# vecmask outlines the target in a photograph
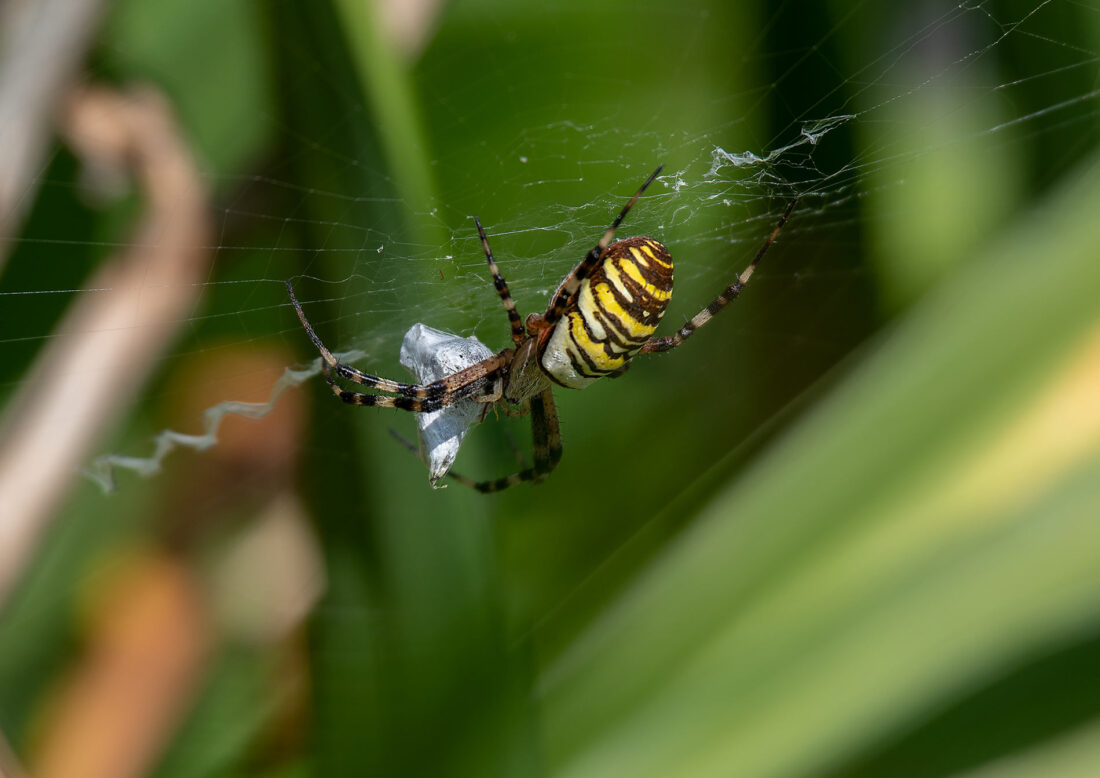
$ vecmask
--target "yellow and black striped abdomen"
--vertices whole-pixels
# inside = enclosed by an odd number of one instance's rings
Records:
[[[573,388],[583,388],[599,378],[620,370],[656,330],[671,296],[673,283],[673,266],[671,256],[664,246],[651,238],[637,237],[613,243],[605,251],[598,265],[584,281],[563,317],[556,325],[541,356],[541,367],[559,384]]]

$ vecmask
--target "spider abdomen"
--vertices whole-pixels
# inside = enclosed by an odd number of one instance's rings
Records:
[[[592,273],[584,279],[565,313],[555,326],[541,354],[540,363],[544,371],[556,382],[569,388],[583,388],[600,378],[620,371],[656,330],[671,296],[673,284],[673,263],[668,250],[658,242],[648,237],[635,237],[610,244]]]

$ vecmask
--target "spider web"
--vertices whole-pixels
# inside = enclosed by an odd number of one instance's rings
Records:
[[[1098,4],[1047,0],[1040,2],[935,2],[888,10],[864,1],[829,10],[790,2],[773,10],[729,9],[714,3],[645,3],[591,17],[582,3],[527,17],[502,2],[457,2],[422,30],[422,42],[408,45],[418,151],[411,163],[382,127],[393,110],[355,82],[354,63],[327,50],[323,20],[302,26],[288,3],[272,4],[273,43],[237,42],[250,93],[229,96],[249,118],[243,130],[218,134],[182,95],[177,109],[194,137],[215,216],[208,271],[144,402],[149,407],[170,392],[173,367],[229,341],[247,348],[297,349],[304,337],[285,299],[283,281],[292,279],[312,321],[332,350],[352,355],[361,369],[403,379],[397,357],[402,334],[417,321],[504,347],[507,323],[489,281],[471,217],[480,216],[522,314],[541,310],[550,292],[595,240],[634,189],[659,162],[666,170],[630,215],[620,234],[650,234],[669,246],[677,262],[677,292],[667,317],[673,323],[693,315],[740,272],[793,195],[802,201],[780,241],[792,250],[769,257],[751,288],[777,315],[747,303],[720,325],[738,342],[764,342],[768,355],[762,366],[811,382],[906,304],[1095,145]],[[31,216],[4,276],[6,395],[18,394],[35,354],[56,340],[62,310],[105,289],[85,288],[87,260],[138,244],[121,229],[61,230]],[[118,435],[115,450],[90,458],[87,471],[104,486],[117,482],[119,468],[154,473],[177,446],[209,449],[226,414],[263,415],[285,389],[317,373],[289,357],[266,402],[248,403],[227,395],[188,431],[168,430],[149,445],[144,423]],[[95,75],[144,76],[165,84],[170,96],[179,78],[139,44],[136,4],[123,4],[107,28]],[[60,149],[36,185],[40,203],[88,195],[76,161]],[[939,186],[942,214],[908,210],[918,194]],[[700,380],[709,354],[703,346],[684,360],[685,376]],[[36,255],[56,263],[49,274],[34,269]],[[961,164],[969,177],[954,181],[946,173]],[[965,225],[938,237],[936,225]],[[264,54],[277,64],[260,73]],[[1042,165],[1026,166],[1042,150]]]
[[[419,21],[366,24],[347,8],[420,6],[420,2],[337,0],[113,0],[81,71],[83,87],[152,85],[156,93],[83,119],[134,114],[176,184],[155,211],[150,176],[133,153],[109,154],[109,124],[82,146],[67,101],[30,175],[0,179],[0,381],[0,600],[8,628],[0,663],[0,773],[8,739],[35,742],[68,669],[92,605],[129,614],[108,581],[150,581],[114,571],[132,546],[155,547],[155,561],[185,562],[219,619],[212,675],[195,677],[197,711],[165,760],[199,760],[169,775],[239,772],[429,774],[416,760],[460,766],[486,742],[504,751],[523,738],[543,757],[538,721],[555,673],[615,620],[614,598],[639,580],[661,585],[656,560],[734,480],[752,485],[754,454],[780,435],[912,308],[1095,156],[1100,125],[1100,0],[959,0],[731,3],[726,0],[570,0],[545,4],[495,0],[438,1]],[[402,381],[401,338],[417,323],[479,339],[494,352],[509,345],[507,320],[488,273],[472,217],[479,217],[522,315],[544,310],[548,297],[658,163],[665,168],[623,223],[620,236],[648,235],[667,245],[676,264],[676,289],[658,336],[697,313],[744,269],[793,199],[799,204],[742,296],[678,350],[636,360],[627,376],[579,392],[555,391],[565,455],[547,482],[486,497],[458,486],[431,491],[425,469],[387,434],[416,435],[411,414],[346,406],[330,398],[314,351],[285,294],[288,279],[327,348],[362,370]],[[520,469],[509,443],[531,460],[530,421],[501,414],[471,428],[454,468],[469,478],[499,478]],[[1,165],[23,111],[3,111],[10,81],[36,89],[46,57],[0,70]],[[1040,716],[1028,731],[1007,725],[997,737],[1050,734],[1044,701],[1030,693],[1046,671],[1019,685]],[[665,619],[694,609],[695,588],[669,591]],[[712,556],[733,569],[762,550],[748,545]],[[997,695],[944,719],[949,726],[1006,698]],[[970,648],[981,684],[1001,671]],[[812,556],[807,535],[789,564],[833,562]],[[707,655],[748,614],[691,651]],[[877,743],[893,734],[890,715],[864,735]],[[5,224],[6,186],[26,214]],[[59,23],[93,0],[49,0],[67,4]],[[548,772],[569,750],[547,745]],[[703,582],[715,608],[730,594]],[[834,568],[855,587],[860,568]],[[768,693],[753,681],[747,707]],[[546,712],[567,719],[572,702]],[[641,638],[659,645],[665,626]],[[19,51],[7,36],[0,59]],[[692,663],[666,669],[685,678]]]

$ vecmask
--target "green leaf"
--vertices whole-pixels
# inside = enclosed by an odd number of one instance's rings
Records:
[[[800,775],[844,762],[935,709],[1100,625],[1100,451],[1098,300],[1100,296],[1100,221],[1100,171],[1095,164],[976,260],[959,271],[875,348],[826,402],[710,505],[691,528],[542,677],[549,751],[560,775]]]

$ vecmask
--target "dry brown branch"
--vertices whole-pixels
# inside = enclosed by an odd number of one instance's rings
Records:
[[[0,236],[15,236],[37,189],[36,182],[52,139],[59,104],[74,82],[105,5],[105,0],[14,0],[0,8],[0,116],[4,117],[0,139]],[[2,269],[11,243],[0,243],[0,265]]]
[[[420,55],[427,44],[442,12],[444,0],[377,0],[376,9],[386,34],[408,61],[415,61]]]
[[[202,588],[191,566],[166,554],[155,552],[137,556],[114,570],[111,580],[101,587],[88,619],[88,647],[78,663],[56,688],[42,718],[43,723],[28,757],[29,772],[38,778],[136,778],[148,774],[195,697],[211,640]]]
[[[0,524],[0,604],[4,600],[40,536],[62,502],[76,473],[104,432],[128,408],[194,305],[209,261],[210,229],[203,183],[166,102],[151,91],[127,95],[100,89],[82,89],[71,97],[61,124],[71,144],[89,165],[124,167],[135,177],[146,201],[144,213],[126,249],[106,262],[88,282],[88,291],[75,302],[7,409],[0,430],[0,505],[5,506]]]
[[[22,766],[19,762],[6,739],[0,733],[0,778],[27,778],[27,774]]]

